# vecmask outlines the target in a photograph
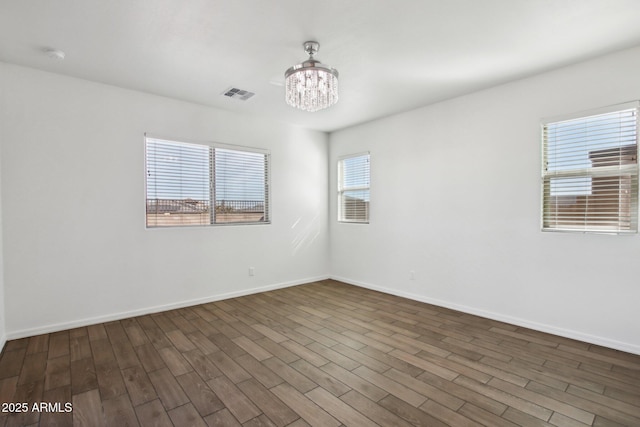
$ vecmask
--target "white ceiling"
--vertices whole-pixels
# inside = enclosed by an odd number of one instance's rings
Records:
[[[640,44],[640,1],[632,0],[297,0],[0,0],[0,60],[63,74],[249,114],[254,114],[312,129],[331,131],[460,95],[607,53]],[[335,107],[312,114],[296,110],[284,104],[283,73],[287,68],[308,58],[301,47],[305,40],[318,40],[322,46],[316,58],[340,71],[340,100]],[[231,86],[257,93],[246,103],[220,95]],[[51,59],[42,52],[46,48],[58,48],[67,54],[63,61]]]

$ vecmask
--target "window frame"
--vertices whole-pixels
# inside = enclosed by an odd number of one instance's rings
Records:
[[[370,220],[370,198],[371,180],[370,176],[371,170],[371,156],[369,151],[345,155],[339,157],[337,163],[337,221],[341,223],[364,224],[369,224]],[[344,186],[343,180],[344,170],[344,160],[352,159],[367,156],[367,170],[366,172],[368,179],[367,185],[351,186]],[[365,212],[366,212],[366,218],[362,219],[348,219],[343,216],[344,211],[343,200],[343,194],[350,191],[366,191],[368,199]]]
[[[542,232],[560,232],[590,234],[600,234],[633,235],[638,233],[639,201],[640,197],[638,181],[640,177],[640,171],[638,159],[638,141],[640,134],[640,101],[632,101],[594,109],[542,119],[540,124],[541,146],[541,192],[540,227]],[[554,171],[548,171],[549,164],[547,130],[550,125],[573,121],[584,120],[610,114],[621,113],[630,110],[634,110],[635,118],[635,144],[618,144],[611,149],[619,149],[620,156],[627,155],[635,156],[635,163],[623,165],[623,157],[618,158],[618,174],[614,173],[615,165],[597,166],[593,164],[593,159],[599,156],[590,157],[596,151],[609,149],[606,145],[598,149],[589,151],[591,166],[558,168]],[[587,196],[594,196],[597,189],[603,190],[605,186],[593,187],[593,179],[602,177],[611,180],[618,180],[618,192],[617,207],[618,215],[615,220],[618,224],[618,227],[600,225],[587,222],[597,220],[598,216],[597,209],[590,211],[585,207],[584,222],[581,226],[577,225],[557,225],[553,226],[549,223],[558,220],[561,216],[551,214],[552,186],[551,180],[562,178],[566,180],[574,179],[576,183],[588,180],[592,185],[589,189],[589,193],[579,193],[588,189],[583,186],[578,189],[574,197]],[[623,202],[620,195],[621,181],[623,179],[630,179],[629,204],[629,229],[625,229],[620,226],[623,208]],[[591,144],[579,143],[585,139],[581,139],[575,142],[576,151],[581,145],[587,148]],[[571,161],[577,158],[567,156],[562,160]],[[628,146],[634,147],[630,149],[624,149]],[[611,131],[607,136],[614,135]],[[620,124],[624,124],[621,118]]]
[[[145,229],[158,229],[192,227],[240,226],[245,225],[258,225],[271,224],[271,155],[270,150],[261,148],[251,147],[208,141],[195,141],[182,138],[171,138],[145,133],[143,140],[145,179],[144,183],[145,201]],[[150,199],[149,198],[149,153],[148,144],[150,140],[193,146],[199,146],[207,149],[209,157],[208,175],[209,179],[208,201],[209,205],[208,212],[209,222],[193,223],[159,224],[150,225],[148,208]],[[215,150],[223,150],[264,155],[264,183],[263,220],[251,221],[237,221],[217,222],[216,177]]]

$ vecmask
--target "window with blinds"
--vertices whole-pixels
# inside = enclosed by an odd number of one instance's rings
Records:
[[[637,159],[638,103],[634,102],[576,116],[545,121],[542,125],[542,149],[543,153],[542,188],[542,229],[546,231],[567,231],[611,233],[636,233],[638,225],[638,164]]]
[[[347,156],[339,159],[338,164],[338,221],[344,222],[369,223],[369,218],[370,202],[369,198],[370,190],[370,157],[369,153]]]
[[[145,137],[146,157],[146,227],[164,227],[197,225],[269,223],[269,151],[228,146],[196,144]]]

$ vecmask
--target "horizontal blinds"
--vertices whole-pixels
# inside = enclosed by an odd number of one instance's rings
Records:
[[[214,151],[215,191],[216,223],[268,221],[267,181],[268,159],[267,154],[218,148]]]
[[[268,153],[234,149],[149,138],[146,138],[146,227],[156,227],[234,223],[268,222],[268,190],[269,174]]]
[[[174,142],[148,138],[146,142],[146,161],[147,165],[146,195],[146,221],[147,227],[154,227],[188,225],[202,225],[210,223],[210,147],[201,145]]]
[[[637,231],[638,210],[637,111],[636,107],[573,119],[547,123],[543,125],[543,229],[625,233]]]
[[[352,222],[368,222],[369,218],[369,203],[370,174],[369,153],[344,158],[340,160],[338,166],[339,180],[339,221]]]

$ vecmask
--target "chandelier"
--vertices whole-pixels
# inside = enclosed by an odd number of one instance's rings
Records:
[[[326,108],[334,104],[338,101],[338,71],[320,62],[313,57],[319,50],[319,43],[314,41],[308,41],[303,44],[305,51],[309,56],[309,59],[299,64],[290,67],[285,73],[286,102],[290,105],[306,111],[313,112]]]

